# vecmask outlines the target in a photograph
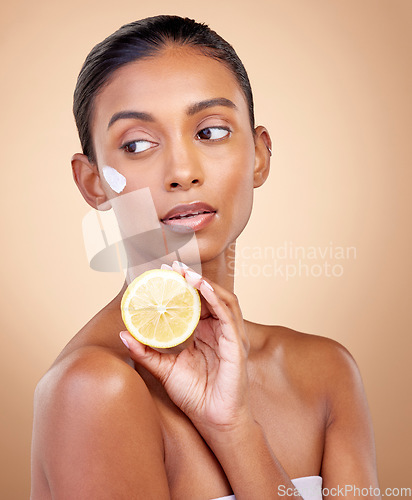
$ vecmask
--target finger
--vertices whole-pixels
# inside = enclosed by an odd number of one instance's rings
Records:
[[[173,270],[171,266],[164,263],[161,265],[161,269],[164,270]]]
[[[172,266],[172,270],[173,270],[184,276],[184,274],[185,270],[189,269],[187,265],[179,261],[173,261]]]
[[[228,318],[233,317],[238,326],[236,330],[239,334],[243,342],[247,345],[248,341],[244,327],[243,316],[236,296],[219,285],[206,279],[189,268],[183,272],[187,282],[199,290],[207,301],[210,309],[214,311],[215,315],[221,319],[223,319],[223,311],[230,311],[231,315],[226,314],[225,317]]]
[[[200,286],[199,290],[219,317],[220,329],[221,334],[215,339],[217,343],[219,356],[221,359],[232,364],[238,365],[239,361],[246,358],[249,350],[249,343],[245,337],[243,325],[238,323],[232,312],[210,287],[203,281]]]
[[[184,277],[186,272],[190,270],[190,271],[195,272],[185,264],[179,261],[174,261],[172,264],[172,269],[180,274]],[[201,319],[205,319],[205,317],[212,315],[216,319],[218,319],[217,315],[214,312],[204,300],[202,300],[201,309]],[[187,282],[196,288],[199,287],[193,284],[193,280]],[[196,273],[196,277],[198,275],[201,281],[201,276]]]
[[[189,283],[200,291],[207,302],[208,308],[214,317],[221,320],[228,325],[235,319],[233,325],[237,324],[237,328],[233,328],[233,332],[239,335],[245,347],[249,345],[249,340],[246,335],[243,320],[243,316],[236,296],[235,295],[219,285],[206,279],[183,263],[175,260],[172,265],[173,269],[182,274]],[[203,293],[207,288],[209,292]],[[208,299],[213,297],[212,302]]]
[[[238,330],[235,319],[235,316],[225,302],[218,295],[211,284],[208,282],[200,275],[189,268],[185,272],[185,277],[189,284],[190,284],[198,289],[206,300],[213,311],[220,321],[222,326],[222,332],[224,331],[225,336],[231,341],[236,341],[237,337],[236,333]],[[223,330],[224,326],[228,326],[227,332]]]
[[[130,357],[140,365],[147,369],[150,373],[162,383],[166,381],[173,367],[176,355],[170,354],[163,354],[158,352],[150,347],[139,342],[127,331],[120,331],[120,337],[124,345],[129,349]]]
[[[201,288],[202,284],[211,291],[214,291],[213,287],[200,275],[191,269],[189,268],[184,271],[184,276],[187,282],[195,288],[199,290],[204,300],[202,300],[202,305],[201,318],[203,319],[206,317],[211,315],[215,319],[219,319],[219,314],[216,312],[202,292]]]
[[[238,342],[238,335],[237,333],[239,329],[234,316],[227,306],[217,295],[210,285],[203,281],[200,284],[198,289],[211,307],[219,319],[221,325],[222,333],[230,342]]]
[[[230,309],[231,309],[235,316],[239,321],[243,319],[238,301],[235,295],[211,280],[205,278],[194,271],[190,268],[184,269],[184,275],[188,282],[194,286],[199,289],[202,283],[216,293],[216,294],[226,305]]]

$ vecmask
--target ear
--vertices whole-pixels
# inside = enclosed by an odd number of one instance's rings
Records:
[[[271,147],[272,149],[272,142],[269,134],[266,128],[262,126],[258,126],[255,130],[255,157],[254,180],[254,187],[260,187],[266,180],[269,174],[270,166],[270,158],[272,154]]]
[[[74,180],[82,195],[88,204],[98,210],[107,210],[111,208],[111,205],[103,188],[97,165],[91,162],[85,154],[76,153],[72,158],[71,162],[73,175]]]

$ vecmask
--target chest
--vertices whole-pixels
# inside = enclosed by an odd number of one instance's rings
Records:
[[[278,378],[276,383],[272,384],[257,375],[251,381],[251,394],[250,398],[254,416],[262,427],[273,452],[291,478],[313,475],[318,475],[320,471],[324,440],[324,422],[322,406],[319,400],[308,395],[303,388]],[[165,449],[165,462],[172,498],[208,500],[232,494],[232,490],[223,470],[215,456],[189,419],[177,408],[169,402],[157,400],[157,404],[160,412],[163,429]]]

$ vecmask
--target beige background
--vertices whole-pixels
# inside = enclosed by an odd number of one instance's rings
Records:
[[[412,346],[411,267],[412,243],[411,232],[412,4],[410,0],[257,0],[245,3],[233,0],[197,2],[155,0],[151,2],[73,0],[65,2],[19,0],[1,7],[0,24],[1,76],[1,185],[2,289],[1,314],[1,496],[5,499],[27,499],[29,490],[29,459],[33,387],[71,336],[118,291],[122,275],[98,273],[87,268],[80,223],[88,209],[71,179],[70,156],[80,149],[71,112],[72,94],[80,66],[91,47],[122,24],[141,17],[163,13],[186,15],[208,23],[234,45],[248,70],[255,93],[257,123],[268,126],[274,142],[273,170],[267,184],[256,191],[254,214],[239,244],[243,248],[275,249],[287,243],[290,247],[356,247],[356,257],[339,260],[320,257],[305,261],[307,265],[341,264],[344,273],[340,277],[263,275],[264,259],[243,250],[243,261],[253,265],[254,277],[239,273],[237,287],[245,317],[256,321],[286,325],[298,330],[324,335],[340,341],[352,352],[361,369],[374,421],[381,488],[411,486],[412,420],[410,351]],[[297,261],[279,256],[278,265],[297,265]]]

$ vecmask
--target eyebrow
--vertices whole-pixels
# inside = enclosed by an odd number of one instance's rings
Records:
[[[187,110],[187,115],[191,116],[205,109],[216,106],[223,106],[237,110],[237,106],[230,100],[226,98],[214,98],[212,99],[205,100],[192,104]]]
[[[198,102],[191,105],[187,108],[186,112],[188,116],[192,116],[207,108],[218,106],[222,106],[237,110],[238,109],[234,102],[226,98],[212,98],[214,99],[209,99]],[[111,118],[108,124],[107,130],[117,121],[123,119],[132,119],[144,121],[149,122],[154,122],[155,120],[153,116],[150,113],[128,110],[115,113]]]
[[[107,129],[108,129],[117,121],[123,119],[133,119],[140,120],[148,122],[154,122],[154,120],[153,116],[149,114],[144,112],[132,111],[122,111],[114,114],[109,121]]]

